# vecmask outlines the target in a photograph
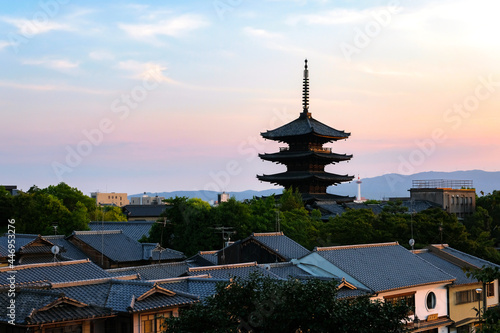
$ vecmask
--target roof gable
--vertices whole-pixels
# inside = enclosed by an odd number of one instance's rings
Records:
[[[266,247],[271,251],[281,257],[285,260],[288,261],[292,259],[296,259],[305,256],[311,252],[290,238],[285,236],[283,232],[272,232],[270,233],[251,233],[253,234],[242,242],[244,242],[253,239]]]

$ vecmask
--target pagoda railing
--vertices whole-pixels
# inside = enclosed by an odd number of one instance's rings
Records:
[[[332,153],[332,148],[310,148],[309,150],[314,152],[323,153]],[[285,152],[290,150],[290,148],[288,147],[279,147],[279,151],[281,152]]]
[[[436,179],[430,180],[412,180],[412,188],[441,188],[462,189],[473,189],[473,180],[458,180]]]
[[[311,152],[312,151],[320,153],[332,153],[332,148],[311,148]]]

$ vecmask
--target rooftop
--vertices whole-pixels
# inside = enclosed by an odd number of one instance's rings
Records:
[[[455,277],[434,266],[401,246],[397,242],[389,243],[370,244],[314,248],[316,252],[344,272],[375,292],[379,292],[435,283],[445,283],[454,281]]]

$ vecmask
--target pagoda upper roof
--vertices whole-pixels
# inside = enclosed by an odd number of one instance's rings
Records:
[[[259,154],[259,157],[265,160],[274,161],[293,160],[297,159],[310,158],[317,158],[336,162],[350,160],[352,157],[352,155],[332,153],[325,149],[325,150],[294,151],[286,150],[275,153],[263,154]]]
[[[287,137],[293,137],[307,135],[313,135],[323,137],[332,140],[347,139],[351,134],[330,127],[313,118],[310,113],[302,112],[297,119],[278,128],[261,133],[264,138],[274,140],[280,140]]]
[[[287,183],[291,181],[310,181],[314,180],[330,184],[350,181],[355,177],[346,175],[341,175],[325,172],[299,171],[286,171],[286,172],[275,174],[269,175],[265,175],[257,176],[258,180],[271,182],[279,184]]]

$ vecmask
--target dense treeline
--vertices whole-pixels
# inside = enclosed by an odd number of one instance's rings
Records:
[[[411,307],[403,303],[395,304],[387,302],[370,301],[366,296],[353,299],[340,299],[336,297],[338,293],[337,281],[314,280],[302,281],[296,279],[280,280],[253,275],[246,279],[236,278],[229,284],[223,282],[219,283],[215,294],[190,308],[182,309],[179,317],[167,318],[166,325],[166,333],[177,333],[258,332],[347,332],[371,333],[376,332],[409,332],[404,324],[409,320],[407,315]]]
[[[16,233],[40,234],[44,235],[55,234],[54,225],[57,225],[57,233],[62,234],[69,235],[75,230],[88,230],[88,222],[92,220],[121,221],[126,221],[126,218],[119,207],[97,207],[95,200],[90,197],[85,195],[76,188],[73,188],[63,182],[43,189],[33,186],[26,192],[20,192],[16,195],[12,196],[6,189],[0,186],[0,228],[4,231],[9,220],[15,220]]]
[[[185,197],[179,197],[168,199],[171,208],[166,211],[168,223],[154,225],[147,242],[162,242],[163,246],[182,251],[189,256],[201,250],[221,249],[223,241],[217,227],[231,227],[236,232],[231,236],[231,240],[245,239],[253,232],[267,232],[279,230],[309,249],[319,246],[342,245],[398,241],[402,245],[409,248],[408,242],[412,237],[416,240],[415,248],[422,248],[429,244],[445,243],[460,250],[500,264],[500,256],[495,248],[500,241],[500,191],[477,198],[477,212],[462,221],[458,221],[456,217],[438,208],[430,209],[418,213],[410,214],[400,202],[388,202],[378,216],[368,209],[350,210],[325,222],[320,220],[321,214],[317,210],[309,212],[305,209],[298,192],[284,191],[278,200],[273,196],[265,198],[256,198],[242,202],[237,201],[233,198],[213,208],[200,199],[189,199]]]

